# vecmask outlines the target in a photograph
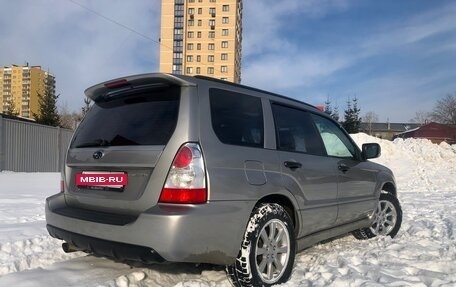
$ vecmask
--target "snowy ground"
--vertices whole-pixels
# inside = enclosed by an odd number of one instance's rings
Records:
[[[382,156],[375,160],[388,166],[395,172],[404,216],[401,230],[395,239],[377,238],[366,241],[359,241],[348,235],[310,248],[298,254],[291,281],[281,286],[456,286],[456,243],[454,229],[456,222],[456,146],[435,145],[425,140],[398,140],[394,143],[369,137],[362,133],[353,136],[358,144],[375,141],[382,145]],[[44,198],[58,191],[60,176],[56,173],[22,173],[0,172],[0,286],[149,286],[204,287],[231,286],[222,268],[208,265],[176,264],[145,266],[134,264],[129,265],[80,253],[66,254],[61,251],[60,242],[49,237],[45,229],[44,208]]]

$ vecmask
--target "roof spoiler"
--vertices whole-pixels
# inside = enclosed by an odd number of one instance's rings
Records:
[[[86,89],[84,92],[86,96],[95,102],[105,100],[119,94],[127,92],[134,89],[150,89],[171,86],[196,86],[196,84],[174,75],[162,73],[149,73],[147,74],[141,74],[124,77],[111,80],[95,85]]]

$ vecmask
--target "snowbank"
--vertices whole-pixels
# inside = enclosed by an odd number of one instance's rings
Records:
[[[354,138],[358,145],[367,142],[378,142],[382,148],[382,156],[374,161],[387,165],[394,171],[397,179],[399,196],[403,210],[403,225],[396,238],[376,238],[360,242],[349,235],[316,245],[298,254],[291,279],[281,287],[366,286],[456,286],[456,242],[454,228],[456,222],[456,147],[445,144],[436,145],[426,140],[400,139],[393,142],[379,139],[362,134],[355,134]],[[44,211],[44,198],[58,191],[60,176],[56,173],[22,173],[0,172],[0,286],[101,286],[124,287],[128,286],[187,287],[231,287],[222,267],[206,265],[178,264],[144,266],[140,264],[130,265],[80,253],[64,254],[60,247],[61,242],[48,236],[45,228]]]
[[[360,148],[363,143],[372,142],[380,144],[382,151],[380,158],[371,160],[387,166],[392,169],[396,177],[399,192],[403,190],[420,192],[431,191],[454,191],[456,186],[456,145],[451,146],[446,143],[437,145],[426,139],[397,139],[392,142],[367,135],[363,133],[351,135]]]

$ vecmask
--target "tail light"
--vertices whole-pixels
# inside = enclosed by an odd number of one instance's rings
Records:
[[[180,148],[175,157],[172,165],[170,169],[164,186],[161,193],[159,201],[161,203],[188,204],[201,204],[207,202],[207,192],[205,176],[205,169],[204,162],[200,146],[195,143],[186,143]]]

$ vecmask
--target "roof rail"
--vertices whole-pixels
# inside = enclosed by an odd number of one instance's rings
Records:
[[[298,103],[303,104],[312,108],[318,109],[316,106],[309,104],[305,102],[278,94],[264,90],[257,88],[240,84],[231,82],[224,80],[207,76],[199,75],[195,75],[197,76],[193,76],[194,78],[206,80],[225,84],[242,88],[271,95],[284,99],[292,101]]]

